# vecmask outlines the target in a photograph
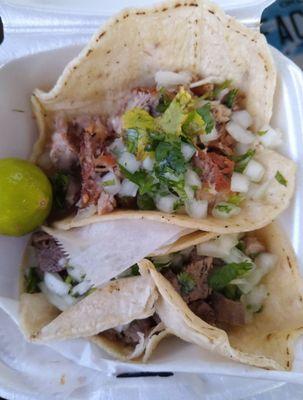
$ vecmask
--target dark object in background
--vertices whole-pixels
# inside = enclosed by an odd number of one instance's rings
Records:
[[[261,32],[266,35],[267,40],[269,44],[279,49],[282,53],[290,58],[303,69],[303,0],[278,0],[264,10],[261,20]]]
[[[0,18],[0,44],[3,42],[4,38],[4,30],[3,23],[1,17]],[[1,400],[1,397],[0,399]]]

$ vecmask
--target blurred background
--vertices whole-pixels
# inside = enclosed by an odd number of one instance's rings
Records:
[[[271,45],[279,49],[284,54],[289,57],[303,69],[303,0],[278,0],[263,11],[261,22],[261,31],[265,34],[268,41]]]
[[[108,17],[122,8],[129,6],[138,5],[142,6],[156,2],[158,0],[91,0],[87,1],[79,0],[0,0],[0,15],[2,19],[0,23],[0,43],[2,28],[4,32],[4,39],[0,48],[0,65],[10,60],[24,55],[74,44],[84,44],[90,36]],[[294,61],[303,69],[303,0],[277,0],[264,10],[261,19],[261,31],[266,35],[268,42]],[[213,0],[226,8],[231,9],[231,13],[250,26],[258,28],[261,12],[264,7],[272,2],[272,0]],[[238,12],[239,8],[246,10]]]

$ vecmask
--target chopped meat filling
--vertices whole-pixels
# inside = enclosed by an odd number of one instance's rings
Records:
[[[245,309],[242,303],[239,301],[230,300],[221,294],[213,291],[208,284],[208,277],[213,268],[222,266],[222,260],[213,257],[199,256],[192,252],[188,263],[182,269],[182,275],[191,280],[194,284],[191,290],[184,290],[181,279],[181,275],[173,271],[172,269],[164,270],[163,274],[166,278],[180,295],[194,313],[208,323],[222,327],[223,324],[234,325],[241,325],[245,324]]]
[[[225,127],[225,123],[216,123],[216,128],[220,135],[219,139],[217,139],[208,143],[208,149],[212,151],[215,151],[222,154],[226,156],[230,156],[234,155],[236,142],[234,138],[226,131]]]
[[[222,323],[239,326],[245,324],[245,310],[243,305],[241,302],[232,300],[227,298],[219,293],[213,293],[210,297],[210,304],[214,311],[216,320]]]
[[[52,236],[51,236],[44,232],[39,231],[32,234],[32,244],[36,251],[36,255],[39,269],[45,272],[58,272],[64,270],[68,261],[64,253]]]
[[[155,317],[150,317],[148,318],[135,320],[128,324],[122,327],[122,329],[110,329],[102,333],[102,335],[105,335],[108,339],[116,341],[121,341],[127,345],[136,346],[140,341],[140,337],[142,333],[145,339],[150,333],[157,323]]]
[[[222,155],[212,152],[199,151],[194,160],[195,165],[201,170],[202,180],[207,187],[212,188],[219,192],[220,191],[229,191],[230,189],[231,178],[233,171],[235,162]]]
[[[214,117],[217,123],[225,123],[229,121],[231,116],[232,111],[227,107],[223,104],[213,104],[211,109]]]
[[[81,207],[84,207],[90,204],[96,204],[98,200],[101,193],[101,189],[97,182],[96,177],[94,161],[93,143],[92,142],[93,137],[89,132],[84,131],[80,139],[80,152],[79,157],[81,168],[82,185],[81,190]]]
[[[257,254],[265,251],[265,247],[256,237],[246,236],[244,239],[245,253],[249,256],[255,255]]]
[[[197,96],[203,96],[214,91],[215,85],[212,83],[207,83],[200,86],[194,87],[196,88],[191,88],[191,91]]]

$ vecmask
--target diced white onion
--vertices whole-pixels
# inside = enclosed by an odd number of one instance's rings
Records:
[[[106,192],[112,194],[112,195],[116,195],[119,192],[121,185],[119,180],[113,172],[108,172],[102,177],[100,181],[103,188]],[[103,185],[104,182],[104,187]]]
[[[171,181],[179,182],[177,181],[179,181],[179,177],[177,173],[173,172],[165,172],[163,175],[165,178]]]
[[[242,251],[235,247],[233,247],[230,251],[228,255],[224,257],[222,257],[225,262],[228,263],[238,263],[246,261],[250,262],[253,266],[254,265],[253,261],[244,253]]]
[[[49,302],[59,309],[59,310],[64,311],[76,303],[78,301],[73,297],[69,295],[61,296],[60,296],[50,291],[46,286],[44,282],[40,282],[39,285],[38,285],[41,291],[46,297]]]
[[[192,189],[193,188],[187,185],[185,185],[184,188],[184,190],[186,194],[188,199],[193,199],[195,194],[194,190]]]
[[[226,125],[226,129],[231,136],[237,141],[244,144],[249,144],[253,143],[256,137],[253,133],[245,129],[235,122],[233,121],[229,121]]]
[[[185,208],[188,215],[193,218],[207,218],[208,202],[207,200],[200,200],[190,199],[192,200],[187,200],[185,203]]]
[[[241,300],[246,305],[246,309],[248,305],[249,307],[249,311],[252,312],[256,312],[260,310],[267,296],[267,290],[265,285],[260,285],[252,289],[252,291],[241,298]]]
[[[142,165],[143,168],[148,171],[152,171],[153,169],[153,165],[154,167],[155,160],[148,156],[143,160]]]
[[[210,83],[220,83],[220,78],[215,76],[209,76],[209,77],[202,79],[198,81],[196,81],[190,84],[190,88],[194,88],[197,87]]]
[[[85,273],[78,267],[68,266],[67,268],[67,272],[75,281],[80,282],[84,279],[85,275]]]
[[[249,190],[247,194],[248,197],[253,200],[259,200],[263,199],[266,195],[268,188],[270,182],[268,181],[261,184],[250,184]]]
[[[97,212],[97,206],[93,204],[89,204],[91,205],[84,207],[86,208],[79,208],[75,217],[74,218],[75,221],[82,220],[90,217],[96,214]]]
[[[181,147],[181,151],[183,155],[185,160],[188,161],[190,160],[195,153],[196,152],[195,148],[191,145],[187,143],[182,142]]]
[[[240,143],[236,143],[235,150],[236,154],[238,155],[242,155],[246,153],[251,147],[251,145]]]
[[[71,287],[71,285],[64,282],[60,276],[59,274],[46,272],[44,275],[44,282],[47,288],[52,292],[60,296],[63,296],[68,294]]]
[[[159,87],[169,87],[179,85],[186,85],[190,83],[191,79],[191,75],[188,71],[183,71],[178,73],[170,71],[161,71],[161,70],[155,73],[155,80],[158,88]]]
[[[92,285],[92,283],[91,282],[87,280],[84,280],[72,288],[71,293],[71,295],[76,296],[80,296],[84,295],[87,291],[91,289]]]
[[[240,214],[241,210],[241,208],[233,204],[224,202],[219,202],[221,203],[216,204],[212,211],[212,215],[216,218],[225,219],[227,219],[233,216]],[[221,206],[225,206],[223,207],[221,209]]]
[[[252,124],[253,120],[250,114],[245,110],[239,110],[241,111],[236,111],[232,113],[232,115],[231,119],[245,129],[249,128]]]
[[[119,192],[119,196],[124,197],[124,196],[129,197],[135,197],[137,193],[139,186],[127,179],[124,179],[122,182],[121,187]]]
[[[225,235],[222,235],[218,238],[196,245],[197,250],[197,254],[201,256],[208,256],[222,258],[228,256],[233,248],[237,245],[238,241],[238,234],[229,234]]]
[[[248,191],[249,187],[249,181],[248,177],[240,173],[235,172],[232,174],[231,181],[231,190],[234,192],[246,193]]]
[[[137,171],[140,167],[140,162],[136,159],[135,155],[132,154],[128,152],[123,152],[119,157],[119,164],[120,164],[126,169],[130,172],[133,173]]]
[[[257,182],[256,183],[261,181],[264,175],[265,170],[262,164],[252,159],[248,162],[248,163],[243,173],[253,182]]]
[[[157,196],[156,199],[155,204],[158,210],[159,210],[166,213],[171,213],[174,211],[175,205],[179,198],[174,195],[170,194],[171,195],[161,196]]]
[[[282,143],[282,132],[277,129],[273,129],[273,128],[269,126],[265,126],[259,131],[267,132],[259,137],[261,143],[266,147],[271,148],[275,148],[281,145]]]
[[[202,143],[207,143],[214,140],[218,139],[220,136],[220,135],[216,128],[214,127],[210,133],[206,134],[207,133],[199,135],[199,137]]]
[[[266,274],[272,269],[275,267],[278,261],[278,257],[274,254],[267,252],[262,252],[264,253],[260,253],[255,259],[255,261],[256,265],[264,271],[264,274]]]
[[[112,142],[110,146],[108,146],[108,150],[112,153],[117,156],[121,155],[122,153],[126,151],[126,148],[124,144],[122,139],[121,138],[117,138]]]
[[[277,256],[273,254],[269,253],[262,253],[257,256],[254,262],[254,267],[244,276],[238,279],[233,280],[231,283],[236,284],[242,292],[246,294],[252,291],[259,283],[264,276],[273,268],[274,268],[277,262]],[[230,261],[233,262],[240,262],[245,260],[243,259],[236,258],[240,261]]]
[[[201,187],[201,180],[199,176],[196,172],[191,169],[188,169],[185,174],[185,181],[188,186],[195,186],[199,188]]]

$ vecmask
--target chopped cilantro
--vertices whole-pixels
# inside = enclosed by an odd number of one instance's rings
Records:
[[[173,143],[165,142],[160,142],[157,147],[155,151],[155,158],[156,162],[160,163],[162,167],[167,166],[171,168],[174,171],[178,173],[182,173],[186,171],[185,160],[181,150],[181,142],[178,141]]]
[[[66,279],[65,277],[65,283],[70,284],[72,284],[73,280],[73,279],[70,275],[67,275]]]
[[[257,132],[257,135],[260,136],[264,136],[268,131],[269,130],[261,130]]]
[[[204,105],[204,106],[197,109],[197,113],[201,116],[206,125],[205,128],[205,130],[206,134],[210,133],[213,129],[215,125],[215,120],[211,111],[211,105],[212,104],[208,103]]]
[[[226,80],[220,84],[216,84],[213,93],[213,99],[216,99],[222,90],[229,88],[231,86],[232,82],[231,80]]]
[[[185,121],[187,114],[186,108],[191,102],[191,95],[182,88],[180,90],[163,114],[157,120],[157,124],[160,129],[167,134],[175,136],[180,136],[182,133],[182,126]]]
[[[177,275],[177,278],[181,286],[181,290],[184,294],[188,294],[189,293],[193,290],[196,285],[196,283],[193,277],[189,273],[185,272],[182,272]]]
[[[189,136],[194,135],[198,135],[204,133],[206,124],[199,113],[198,112],[194,110],[189,113],[184,123],[182,128],[184,133]]]
[[[288,182],[287,181],[283,175],[282,175],[280,171],[277,171],[276,176],[275,174],[275,179],[282,185],[286,187]]]
[[[245,244],[243,240],[240,240],[236,246],[238,249],[244,253],[245,253]]]
[[[156,209],[153,198],[149,195],[146,193],[142,195],[140,194],[138,194],[137,199],[137,205],[139,209],[144,210],[152,210]]]
[[[252,269],[252,264],[248,261],[237,263],[231,263],[227,264],[220,268],[214,270],[210,275],[208,279],[208,283],[210,287],[216,291],[219,291],[225,288],[231,281],[244,275]]]
[[[39,286],[38,285],[41,281],[41,279],[37,272],[37,268],[33,267],[30,267],[27,274],[25,276],[25,289],[26,293],[31,293],[29,294],[40,292]]]
[[[51,180],[52,185],[53,189],[53,200],[54,208],[63,210],[65,206],[65,200],[70,177],[69,175],[61,171],[60,171],[53,175],[50,180]]]
[[[139,132],[134,129],[128,129],[126,133],[125,143],[128,151],[133,154],[136,154],[138,150],[138,146]]]
[[[102,183],[103,188],[104,187],[111,186],[115,184],[116,183],[115,179],[110,180],[104,181]]]
[[[93,287],[89,289],[84,295],[84,297],[86,297],[91,294],[97,290],[97,288]]]
[[[155,122],[153,117],[146,111],[142,109],[138,108],[134,108],[130,110],[129,110],[124,113],[122,117],[123,129],[126,130],[130,129],[141,130],[139,129],[146,130],[153,130],[155,126]]]
[[[162,114],[163,113],[164,113],[169,106],[172,100],[171,96],[170,96],[164,88],[161,88],[160,91],[160,97],[159,102],[156,108],[156,111]]]
[[[238,89],[231,89],[228,94],[224,97],[224,103],[228,108],[232,108],[233,106],[238,93]]]
[[[229,299],[234,300],[239,300],[242,294],[242,293],[239,288],[235,285],[231,284],[229,284],[223,289],[222,294]]]
[[[236,164],[234,170],[236,172],[243,173],[249,161],[253,158],[255,154],[255,150],[251,149],[250,149],[244,154],[239,156],[235,156],[231,157],[233,161],[235,161]]]
[[[120,164],[119,163],[119,167],[124,176],[131,181],[139,186],[139,192],[142,196],[146,193],[151,193],[154,191],[156,183],[155,178],[149,173],[147,171],[141,170],[131,173],[125,168]]]
[[[235,194],[231,195],[228,199],[228,203],[235,204],[233,205],[239,206],[242,201],[245,200],[245,196],[241,194]]]
[[[226,213],[230,213],[233,210],[234,206],[233,204],[229,204],[225,202],[224,203],[222,202],[223,203],[218,203],[215,207],[218,211]]]

